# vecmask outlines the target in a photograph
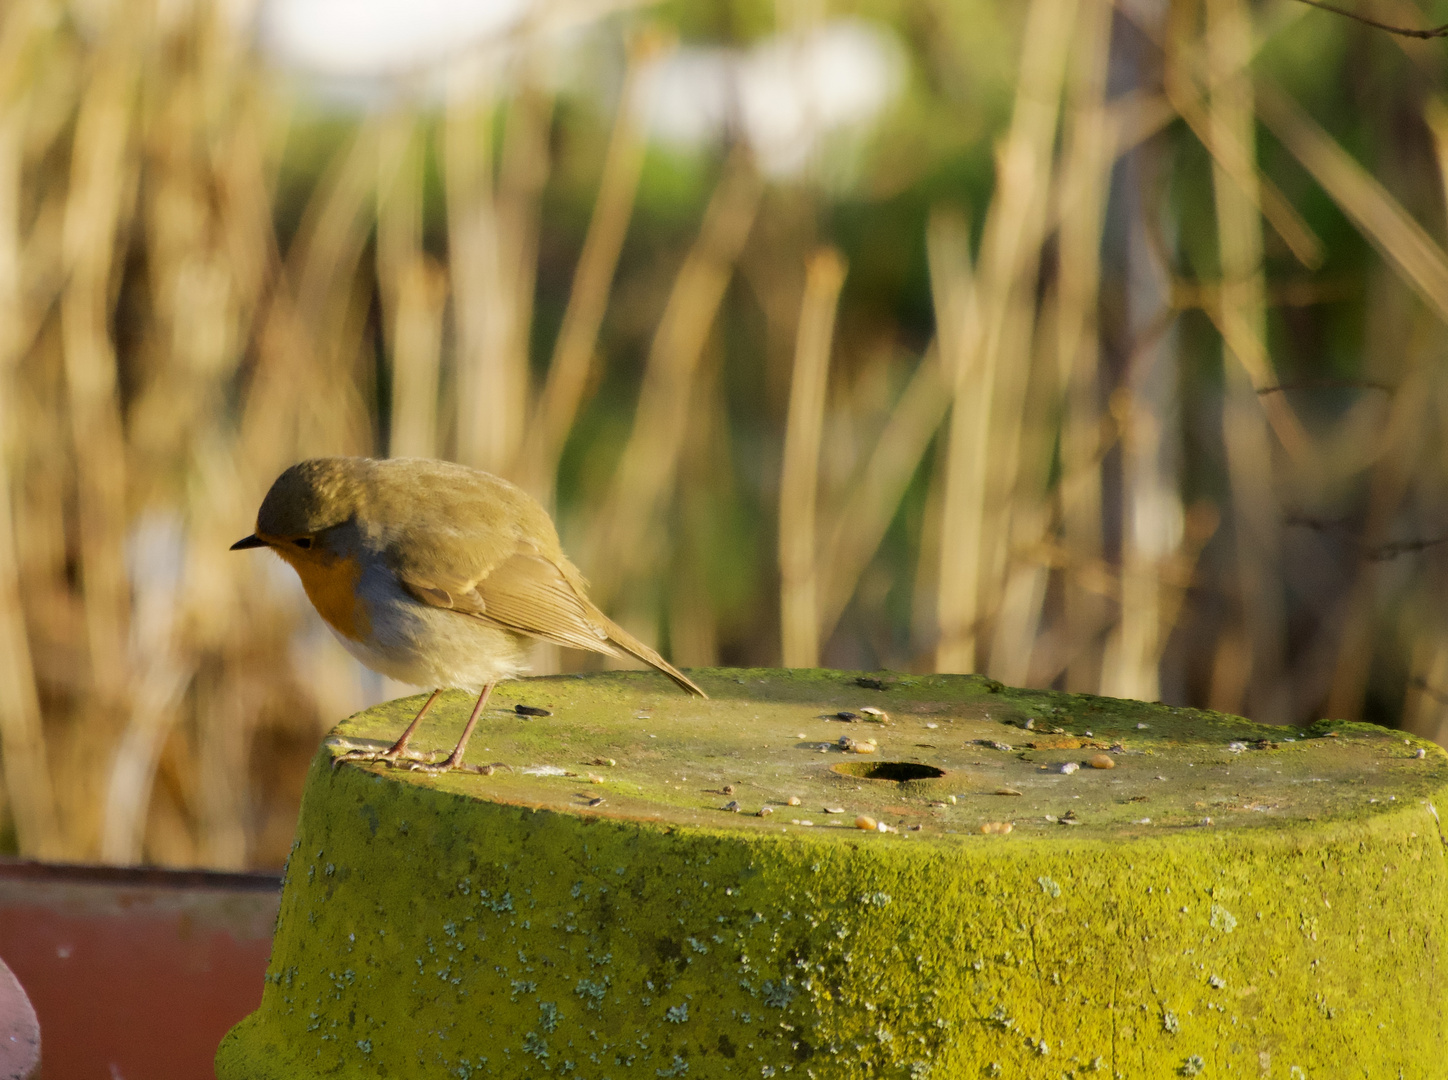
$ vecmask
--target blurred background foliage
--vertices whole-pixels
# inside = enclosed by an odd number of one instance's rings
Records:
[[[342,715],[403,689],[364,672],[330,639],[279,562],[229,553],[275,474],[300,457],[340,454],[447,456],[515,479],[549,505],[602,606],[680,663],[981,671],[1008,682],[1208,706],[1278,723],[1358,717],[1448,736],[1445,168],[1448,46],[1385,34],[1289,0],[718,0],[443,3],[436,0],[7,0],[0,31],[0,849],[46,858],[228,867],[279,865],[288,850],[305,766],[323,732]],[[1413,28],[1432,20],[1402,0],[1372,0],[1370,15]],[[584,670],[595,658],[538,649],[536,671]]]

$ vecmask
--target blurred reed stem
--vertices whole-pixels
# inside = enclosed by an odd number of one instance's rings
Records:
[[[550,506],[559,458],[580,406],[621,251],[631,216],[646,149],[643,125],[644,111],[645,67],[659,61],[670,45],[656,33],[637,34],[629,44],[628,62],[602,170],[599,188],[544,384],[535,407],[520,465],[520,483]]]
[[[968,227],[959,216],[937,208],[929,221],[927,244],[942,370],[951,398],[941,525],[940,565],[936,606],[939,631],[934,666],[941,671],[973,671],[979,625],[983,478],[977,455],[982,454],[988,425],[989,392],[980,386],[979,359],[980,310],[970,259]]]
[[[503,258],[494,189],[493,130],[496,108],[490,89],[463,83],[451,88],[444,123],[444,174],[447,211],[449,264],[456,335],[455,458],[470,466],[500,471],[507,460],[510,420],[500,414],[509,402],[509,372],[504,368],[510,357],[511,315],[500,279]]]
[[[1048,219],[1048,191],[1061,94],[1077,10],[1076,0],[1032,0],[1027,12],[1022,55],[1011,124],[998,155],[996,188],[987,214],[978,265],[979,328],[976,360],[954,362],[957,406],[973,398],[980,415],[973,417],[964,409],[952,415],[951,439],[964,440],[948,456],[939,613],[941,633],[936,655],[938,670],[976,671],[979,622],[995,613],[1005,580],[1011,542],[1010,506],[1017,488],[1030,362],[1036,274]]]
[[[1118,151],[1120,123],[1109,120],[1105,99],[1114,6],[1105,0],[1081,0],[1079,39],[1068,86],[1066,133],[1058,199],[1060,224],[1056,348],[1059,384],[1062,388],[1059,509],[1064,546],[1078,557],[1093,561],[1101,559],[1103,540],[1102,495],[1100,453],[1101,423],[1097,310],[1101,273],[1101,243],[1111,172]],[[1066,688],[1078,692],[1100,688],[1099,638],[1110,618],[1100,597],[1069,572],[1064,576],[1062,605],[1066,639],[1074,645],[1066,670]]]
[[[81,577],[89,654],[89,670],[97,705],[89,722],[93,739],[107,742],[112,721],[108,716],[126,697],[127,588],[122,560],[126,515],[126,457],[117,382],[117,364],[110,317],[117,239],[129,219],[135,190],[130,166],[138,59],[127,35],[141,29],[112,25],[93,59],[88,84],[79,106],[71,152],[71,170],[62,241],[68,277],[61,308],[68,415],[74,452]],[[115,12],[116,24],[128,22]]]
[[[584,546],[595,601],[605,608],[658,552],[660,514],[673,486],[686,429],[693,378],[707,338],[711,333],[735,263],[753,224],[763,184],[744,151],[733,152],[705,211],[699,234],[677,274],[648,356],[634,422],[604,502]]]
[[[14,85],[0,85],[0,760],[4,801],[13,822],[19,854],[32,858],[62,858],[64,850],[39,697],[21,599],[20,569],[15,540],[15,485],[11,457],[20,440],[15,430],[17,417],[15,371],[23,351],[24,306],[22,264],[21,190],[24,167],[24,113]],[[13,72],[37,45],[32,4],[24,4],[0,28],[0,71]]]
[[[986,218],[979,260],[983,386],[989,405],[984,451],[976,466],[983,470],[981,578],[984,587],[977,615],[999,616],[1002,597],[1010,583],[1012,546],[1034,543],[1041,522],[1037,491],[1020,487],[1023,442],[1036,434],[1027,427],[1028,391],[1033,366],[1035,298],[1041,251],[1048,227],[1054,151],[1063,88],[1078,9],[1077,0],[1033,0],[1027,14],[1024,46],[1011,126],[998,160],[998,186]],[[1018,580],[1011,591],[1012,618],[1026,619],[1034,590]],[[1022,516],[1013,520],[1019,496]]]
[[[477,86],[457,86],[445,120],[445,173],[449,234],[449,267],[453,285],[456,336],[457,460],[504,475],[513,470],[528,400],[527,345],[535,277],[538,198],[548,167],[546,148],[551,105],[532,88],[518,94],[506,110]],[[494,126],[503,113],[502,159],[496,179],[493,155]]]
[[[1212,157],[1215,168],[1226,174],[1270,223],[1302,264],[1312,269],[1321,264],[1323,252],[1320,240],[1272,181],[1264,176],[1256,163],[1255,138],[1219,123],[1197,87],[1196,75],[1201,43],[1194,24],[1200,10],[1197,0],[1178,0],[1172,6],[1166,40],[1167,54],[1162,87],[1173,108]],[[1210,94],[1216,96],[1220,79],[1236,80],[1252,58],[1254,46],[1250,40],[1240,49],[1234,39],[1232,59],[1236,68],[1222,68],[1221,57],[1207,49],[1204,74]],[[1207,29],[1208,42],[1217,30]]]
[[[1056,290],[1048,288],[1040,302],[1031,340],[1031,362],[1024,383],[1018,430],[1019,448],[1015,465],[1015,488],[1007,521],[1008,537],[1003,570],[1005,577],[994,624],[987,670],[991,676],[1018,686],[1027,683],[1039,632],[1049,573],[1048,565],[1030,554],[1047,536],[1053,522],[1048,494],[1058,416],[1057,363],[1055,353]]]
[[[1386,261],[1442,321],[1448,322],[1448,255],[1389,192],[1295,103],[1265,78],[1256,79],[1256,99],[1263,121]]]
[[[403,112],[388,120],[382,136],[379,175],[377,231],[377,276],[386,345],[391,361],[390,427],[387,452],[394,457],[432,457],[438,454],[438,412],[443,326],[447,294],[447,275],[422,249],[425,138],[417,119]]]
[[[816,667],[819,660],[819,561],[816,538],[816,510],[820,448],[823,428],[830,355],[839,296],[846,272],[846,263],[836,250],[825,248],[812,253],[807,262],[803,300],[800,313],[784,441],[779,500],[778,556],[781,582],[781,646],[785,667]]]
[[[437,418],[444,315],[447,301],[447,276],[431,258],[418,252],[401,271],[398,284],[397,323],[392,376],[392,424],[389,445],[390,457],[434,457],[439,454]]]
[[[550,170],[550,137],[554,103],[553,95],[543,93],[530,55],[525,62],[522,84],[506,112],[498,182],[498,223],[500,304],[507,311],[506,357],[500,362],[501,404],[508,416],[493,415],[490,422],[499,428],[496,472],[516,478],[522,466],[517,456],[522,445],[525,423],[531,406],[529,352],[537,274],[539,217],[542,191]]]
[[[682,455],[675,564],[668,595],[668,644],[672,662],[685,667],[707,667],[719,664],[721,614],[711,579],[724,515],[720,508],[737,496],[732,468],[728,408],[723,393],[724,361],[715,336],[701,364],[698,384],[690,404],[691,418]]]
[[[932,346],[921,360],[892,410],[863,468],[848,489],[848,495],[833,517],[819,563],[823,587],[819,599],[819,641],[828,641],[897,514],[907,490],[950,407],[949,388],[942,373],[938,347]]]
[[[1237,712],[1247,703],[1262,719],[1285,720],[1288,708],[1284,679],[1286,629],[1282,577],[1282,543],[1280,513],[1274,488],[1273,443],[1257,388],[1276,383],[1266,351],[1266,315],[1258,173],[1254,170],[1229,169],[1217,156],[1212,169],[1221,283],[1220,320],[1226,388],[1222,424],[1233,503],[1233,538],[1237,568],[1238,624],[1248,640],[1252,661],[1245,702],[1223,702]],[[1255,160],[1255,124],[1252,86],[1245,69],[1252,52],[1251,23],[1242,0],[1206,0],[1206,60],[1211,86],[1209,125],[1214,145],[1239,147],[1249,160]],[[1269,401],[1281,401],[1281,395],[1268,395]]]

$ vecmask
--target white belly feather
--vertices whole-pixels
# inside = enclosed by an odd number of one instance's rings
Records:
[[[366,666],[392,679],[426,688],[449,687],[478,691],[485,683],[515,677],[526,671],[526,638],[464,614],[423,604],[404,590],[386,568],[376,564],[364,571],[357,589],[370,619],[370,641],[353,641],[338,635],[347,650]]]

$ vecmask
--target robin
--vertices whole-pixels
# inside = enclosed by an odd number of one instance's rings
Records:
[[[496,476],[452,463],[423,459],[322,458],[300,462],[281,474],[262,501],[254,533],[232,545],[231,550],[268,547],[296,570],[310,601],[352,655],[373,670],[403,682],[434,689],[399,739],[385,751],[353,750],[337,760],[385,761],[439,774],[462,766],[466,745],[496,684],[526,671],[526,647],[531,638],[617,657],[632,656],[654,667],[691,694],[708,697],[693,681],[609,618],[587,598],[585,580],[563,552],[554,526],[543,506],[519,488]],[[456,747],[441,763],[408,750],[409,741],[442,691],[452,686],[479,693]]]

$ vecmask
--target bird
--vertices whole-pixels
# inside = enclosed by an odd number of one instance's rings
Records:
[[[275,480],[259,507],[253,533],[230,546],[233,551],[267,547],[295,570],[311,603],[347,650],[364,665],[388,677],[433,690],[400,737],[387,750],[351,750],[333,761],[375,761],[437,774],[461,768],[469,740],[497,683],[524,674],[531,639],[621,658],[633,656],[663,673],[688,693],[707,699],[703,690],[650,647],[608,618],[588,597],[585,578],[563,552],[555,526],[545,509],[522,489],[495,475],[451,462],[418,458],[329,457],[306,460],[289,467]],[[454,750],[439,762],[409,749],[409,743],[443,689],[460,687],[478,695]]]

